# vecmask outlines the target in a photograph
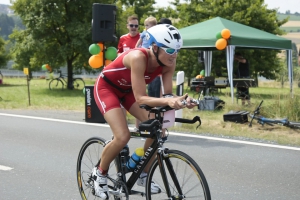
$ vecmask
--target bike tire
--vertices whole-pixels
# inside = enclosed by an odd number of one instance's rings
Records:
[[[83,90],[84,86],[85,88],[85,83],[82,78],[75,78],[74,77],[73,82],[74,89]]]
[[[293,129],[300,129],[300,122],[295,122],[289,121],[288,125],[287,126]]]
[[[92,178],[92,171],[95,166],[99,164],[99,161],[103,150],[107,142],[107,141],[102,138],[98,137],[94,137],[87,140],[82,146],[79,153],[77,161],[77,167],[76,172],[78,187],[82,199],[85,200],[94,199],[92,200],[99,199],[99,200],[102,198],[95,196],[94,187],[94,182]],[[121,196],[115,195],[110,192],[109,195],[110,199],[121,200],[129,200],[127,189],[123,182],[118,180],[117,167],[113,161],[109,167],[108,186],[110,191],[119,189],[121,187],[125,187],[125,191]]]
[[[146,183],[146,199],[149,200],[153,199],[157,200],[168,199],[201,199],[210,200],[211,198],[209,187],[205,177],[202,171],[198,165],[191,157],[184,153],[180,151],[176,150],[167,150],[166,155],[163,159],[162,163],[165,167],[165,171],[167,176],[168,184],[170,188],[172,196],[168,197],[164,184],[159,166],[159,162],[157,158],[154,161],[150,169]],[[161,192],[156,194],[151,194],[151,183],[152,181],[159,185]],[[178,180],[180,188],[183,194],[180,197],[178,190],[175,185],[174,178]],[[166,162],[169,160],[171,163],[171,167],[167,167]],[[175,174],[170,175],[170,170],[171,172],[173,168]]]
[[[64,88],[64,84],[60,79],[56,78],[57,79],[52,79],[49,83],[49,89],[52,90],[62,90]]]

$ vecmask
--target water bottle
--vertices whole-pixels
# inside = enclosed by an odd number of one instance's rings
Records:
[[[129,170],[131,171],[136,168],[137,165],[141,159],[144,155],[144,150],[141,146],[140,148],[137,148],[133,154],[131,156],[126,165]]]

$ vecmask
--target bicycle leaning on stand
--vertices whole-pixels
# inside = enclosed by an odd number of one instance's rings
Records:
[[[57,78],[50,79],[52,80],[49,83],[49,89],[52,90],[61,90],[68,84],[66,79],[64,79],[68,77],[61,74],[63,73],[60,70],[58,71],[59,75]],[[83,90],[84,86],[85,88],[85,83],[83,79],[81,78],[76,78],[78,77],[74,78],[73,77],[72,82],[73,88],[76,89]]]
[[[255,110],[253,113],[253,115],[251,114],[249,114],[249,116],[251,119],[250,124],[249,122],[249,127],[252,127],[252,123],[253,119],[256,119],[258,123],[262,125],[267,124],[271,126],[274,126],[274,124],[280,125],[295,129],[300,129],[300,122],[297,122],[289,121],[288,118],[276,119],[266,118],[262,116],[256,116],[260,114],[260,109],[263,102],[263,100],[262,100],[259,105]]]
[[[108,183],[110,199],[129,199],[129,195],[135,195],[146,196],[147,200],[171,199],[175,200],[184,199],[201,199],[210,200],[211,198],[209,187],[205,177],[202,171],[196,162],[187,154],[178,150],[172,150],[164,147],[164,143],[161,137],[164,118],[164,113],[174,109],[168,106],[154,108],[144,105],[140,107],[146,109],[149,113],[154,113],[155,119],[150,119],[140,124],[138,132],[131,132],[131,136],[136,137],[145,137],[154,139],[153,143],[147,150],[141,160],[137,165],[135,169],[131,170],[127,168],[126,164],[130,156],[128,146],[124,148],[109,166]],[[95,137],[87,140],[83,145],[79,153],[77,163],[77,180],[79,189],[82,199],[96,199],[94,188],[94,182],[92,176],[92,169],[99,165],[101,159],[100,157],[103,149],[111,140],[107,141],[99,137]],[[145,191],[137,191],[132,189],[142,172],[153,156],[156,157],[152,164],[148,173],[146,184]],[[175,118],[175,122],[186,123],[193,124],[191,123],[199,122],[198,128],[201,124],[201,120],[199,116],[195,116],[192,120],[179,118]],[[151,193],[151,183],[153,180],[161,188],[160,192],[155,194]]]

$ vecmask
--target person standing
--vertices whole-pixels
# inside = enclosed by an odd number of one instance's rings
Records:
[[[132,15],[127,18],[127,28],[129,31],[128,33],[121,36],[119,40],[118,46],[118,50],[117,52],[119,56],[122,53],[128,51],[126,50],[134,49],[136,44],[140,37],[140,34],[138,29],[139,25],[138,17],[136,15]],[[135,122],[137,128],[140,122],[136,119]],[[127,113],[125,109],[123,109],[123,110],[125,117]]]
[[[139,26],[138,17],[134,15],[130,16],[129,16],[127,20],[127,29],[130,31],[126,34],[121,36],[119,40],[118,47],[118,54],[120,54],[130,49],[133,49],[138,41],[140,37],[140,34],[138,28]]]
[[[237,52],[234,56],[234,59],[238,61],[238,68],[236,72],[237,79],[238,78],[250,78],[250,73],[249,64],[248,60],[243,57],[242,54]],[[245,105],[245,101],[247,101],[248,105],[250,105],[250,100],[249,87],[245,86],[241,86],[243,87],[237,87],[238,97],[242,99],[242,105]]]
[[[149,17],[147,18],[146,18],[144,22],[145,28],[145,29],[142,33],[141,35],[140,33],[140,38],[136,44],[136,46],[134,47],[150,48],[149,40],[146,37],[147,30],[152,27],[156,25],[157,23],[157,21],[155,17]]]

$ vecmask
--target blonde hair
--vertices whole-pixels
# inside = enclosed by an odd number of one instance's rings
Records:
[[[153,25],[156,25],[157,23],[157,22],[156,18],[151,16],[151,17],[146,18],[144,22],[144,23],[148,23],[147,22]]]

